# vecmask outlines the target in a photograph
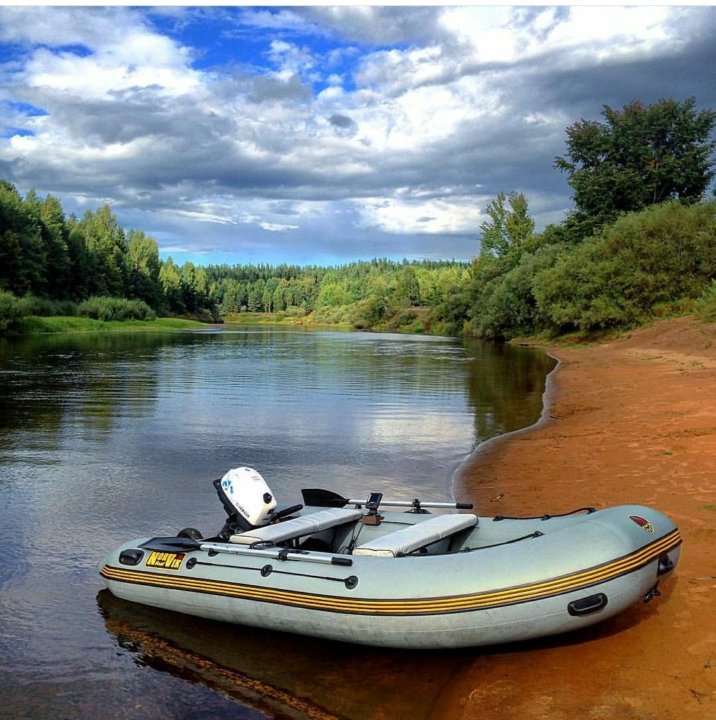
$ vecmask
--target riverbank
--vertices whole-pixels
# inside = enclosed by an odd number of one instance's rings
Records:
[[[12,336],[27,336],[39,334],[59,333],[96,332],[160,332],[206,328],[208,324],[197,321],[175,318],[157,318],[153,320],[136,320],[132,319],[107,321],[77,316],[27,316],[17,321],[8,333]]]
[[[456,497],[474,500],[482,515],[561,513],[584,505],[604,506],[635,501],[662,509],[678,523],[685,542],[677,573],[664,585],[663,596],[583,632],[554,639],[479,653],[445,689],[431,716],[450,720],[612,718],[623,720],[700,720],[716,712],[716,630],[713,611],[716,594],[716,325],[685,318],[656,323],[616,340],[593,346],[547,348],[561,363],[549,379],[545,417],[536,427],[491,441],[475,454],[457,480]]]

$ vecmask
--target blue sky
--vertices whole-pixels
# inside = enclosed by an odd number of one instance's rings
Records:
[[[25,192],[51,193],[76,215],[109,202],[124,227],[144,230],[157,239],[163,257],[199,262],[333,264],[361,258],[470,259],[478,250],[478,232],[487,205],[499,191],[525,193],[539,228],[562,219],[572,206],[567,179],[551,166],[555,156],[565,152],[565,128],[580,118],[599,120],[603,105],[695,96],[699,107],[716,107],[716,8],[655,6],[446,6],[394,7],[341,5],[304,7],[0,7],[0,175]]]

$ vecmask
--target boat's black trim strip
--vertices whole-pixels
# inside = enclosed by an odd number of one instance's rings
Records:
[[[390,615],[415,616],[467,612],[540,600],[598,585],[639,570],[679,545],[682,541],[677,529],[669,534],[626,556],[577,572],[543,581],[486,592],[454,596],[411,599],[377,599],[341,597],[299,592],[242,584],[120,568],[107,565],[102,568],[101,575],[111,581],[225,596],[245,600],[270,603],[329,612],[381,616]]]

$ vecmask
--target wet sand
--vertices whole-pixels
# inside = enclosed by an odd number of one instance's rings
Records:
[[[565,512],[586,505],[600,506],[633,502],[654,506],[675,519],[684,539],[681,561],[675,574],[663,585],[663,596],[580,633],[514,648],[507,646],[476,654],[445,688],[431,712],[433,719],[562,719],[678,720],[716,718],[716,326],[684,318],[660,322],[616,340],[592,346],[546,348],[561,362],[549,380],[545,413],[538,426],[489,442],[470,461],[457,480],[456,497],[473,500],[481,515],[508,514],[522,515]]]

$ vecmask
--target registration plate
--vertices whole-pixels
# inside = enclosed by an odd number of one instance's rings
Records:
[[[146,566],[174,570],[179,569],[186,553],[177,553],[153,551],[148,557],[146,562]]]

